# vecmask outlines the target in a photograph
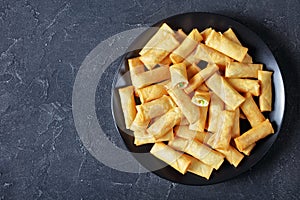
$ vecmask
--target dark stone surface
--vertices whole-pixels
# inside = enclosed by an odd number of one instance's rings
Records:
[[[72,1],[49,0],[45,1],[16,0],[0,0],[0,199],[255,199],[299,199],[300,179],[299,167],[300,115],[299,105],[300,41],[299,15],[300,5],[298,0],[279,1],[239,1],[235,0],[223,1],[171,1],[167,0],[157,1],[153,0],[147,1],[132,0],[124,1],[100,1],[94,0],[82,1],[78,0]],[[266,156],[250,171],[229,181],[211,186],[194,187],[177,184],[162,179],[151,173],[139,174],[131,174],[117,171],[105,166],[91,156],[83,146],[76,132],[72,116],[72,89],[76,74],[80,65],[89,52],[100,42],[115,34],[132,28],[149,25],[169,16],[190,11],[213,12],[229,16],[251,28],[263,39],[273,52],[282,71],[286,92],[286,109],[284,122],[280,135]],[[99,91],[108,97],[102,106],[96,108],[100,123],[105,124],[105,129],[118,146],[123,146],[120,136],[116,135],[110,116],[110,90],[113,72],[117,69],[112,67],[102,80],[106,89]],[[101,117],[102,112],[109,117]]]

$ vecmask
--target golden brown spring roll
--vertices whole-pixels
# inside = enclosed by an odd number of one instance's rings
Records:
[[[186,117],[190,124],[192,124],[198,120],[199,118],[199,112],[198,107],[191,102],[191,98],[182,90],[178,88],[172,88],[168,90],[167,91],[172,98],[176,104],[180,109],[185,117]]]
[[[223,33],[223,35],[231,40],[236,43],[240,45],[241,45],[241,44],[236,35],[230,27],[228,30]],[[248,53],[247,53],[244,58],[242,62],[243,63],[253,63],[252,58]]]
[[[218,149],[218,152],[222,153],[225,157],[228,162],[236,167],[237,167],[244,157],[244,155],[242,154],[237,150],[233,147],[231,146],[229,146],[227,150]]]
[[[258,80],[245,79],[241,79],[229,78],[225,80],[235,89],[239,92],[245,93],[249,92],[250,93],[254,96],[259,96],[260,94],[260,85],[258,81]]]
[[[213,148],[216,149],[226,150],[228,149],[230,145],[231,135],[231,131],[233,126],[235,114],[233,111],[231,111],[225,110],[221,112],[218,119],[218,129],[216,133],[215,132],[214,137],[210,137],[210,138],[207,143]]]
[[[159,63],[160,66],[168,66],[169,67],[172,63],[172,62],[169,56],[166,57],[161,61]]]
[[[185,139],[189,140],[193,140],[195,139],[203,143],[206,143],[208,139],[209,139],[211,134],[207,132],[202,132],[191,130],[190,130],[188,126],[185,125],[175,126],[174,130],[176,137],[184,138]]]
[[[252,127],[254,127],[258,125],[264,121],[265,121],[265,117],[264,116],[259,109],[253,98],[251,94],[247,93],[245,97],[246,97],[246,100],[242,103],[240,107],[243,112],[250,123]]]
[[[248,64],[235,62],[231,62],[227,64],[225,72],[225,77],[234,78],[257,78],[258,76],[258,70],[262,70],[263,66],[262,64]]]
[[[178,29],[175,34],[175,36],[176,40],[180,42],[181,44],[183,41],[187,36],[182,29]]]
[[[175,64],[171,66],[170,67],[170,73],[171,77],[172,87],[177,87],[181,89],[183,89],[187,87],[188,83],[187,73],[185,64],[181,63],[177,63],[179,64]]]
[[[248,48],[242,46],[232,41],[220,33],[215,31],[216,30],[212,30],[207,38],[205,42],[206,45],[236,60],[240,62],[242,62],[246,54],[247,54]]]
[[[139,97],[142,104],[145,103],[146,103],[159,98],[163,96],[168,94],[164,86],[163,85],[155,84],[156,85],[151,85],[143,88],[137,89],[136,92],[138,96]]]
[[[186,72],[187,70],[187,76],[189,81],[195,74],[196,74],[202,70],[197,66],[197,65],[193,63],[192,65],[188,66]]]
[[[150,85],[154,83],[157,83],[165,80],[170,79],[170,74],[169,67],[165,66],[162,66],[148,71],[135,75],[134,79],[132,79],[132,83],[135,88],[141,88]]]
[[[163,115],[151,125],[150,126],[147,130],[148,133],[152,135],[156,138],[158,138],[164,135],[167,131],[171,129],[176,125],[180,123],[182,117],[182,113],[180,109],[177,107],[175,107]]]
[[[189,80],[189,84],[187,88],[184,89],[187,94],[191,93],[192,92],[198,88],[203,82],[215,73],[219,69],[217,65],[215,64],[208,64],[206,68],[202,70],[195,75]]]
[[[213,132],[211,133],[216,133],[216,132],[218,128],[217,121],[218,123],[218,117],[222,111],[223,111],[225,107],[224,103],[215,93],[211,93],[210,96],[211,96],[209,108],[208,121],[208,131]]]
[[[249,156],[254,147],[255,147],[256,143],[254,143],[252,144],[242,151],[241,152],[246,155]]]
[[[149,70],[153,69],[156,64],[158,64],[172,52],[175,48],[179,46],[179,42],[177,41],[173,35],[169,35],[169,36],[165,38],[162,42],[159,43],[147,52],[141,56],[140,55],[140,59]]]
[[[240,108],[240,119],[247,119],[245,115],[244,114]]]
[[[262,112],[265,111],[271,111],[272,109],[272,73],[274,72],[266,71],[260,71],[259,69],[258,74],[258,78],[260,82],[261,86],[261,94],[259,98],[259,103],[260,109]]]
[[[275,132],[274,131],[272,125],[268,119],[266,119],[266,120],[255,127],[251,128],[251,129],[244,133],[240,136],[234,139],[236,145],[238,150],[241,151],[245,150],[248,147],[259,140],[262,139],[271,134]]]
[[[174,35],[174,32],[165,22],[152,37],[138,54],[143,55],[158,44],[159,43],[163,41],[164,39],[170,35]]]
[[[125,122],[126,128],[129,129],[132,123],[135,118],[136,114],[136,110],[135,106],[136,106],[134,98],[134,87],[132,86],[126,86],[128,87],[121,88],[118,90],[119,92],[121,104],[122,109]]]
[[[173,63],[179,63],[183,61],[196,47],[199,42],[202,41],[202,37],[200,33],[199,33],[197,29],[193,29],[180,45],[174,50],[170,56],[171,59]]]
[[[148,120],[159,116],[164,114],[174,107],[175,105],[173,101],[170,96],[163,95],[161,98],[145,103],[140,105],[140,110],[144,117],[144,120]]]
[[[144,67],[145,68],[143,63],[142,62],[139,57],[134,57],[136,58],[132,58],[128,59],[128,64],[131,76],[131,78],[133,74],[134,75],[144,72],[145,71]]]
[[[201,107],[208,107],[210,100],[210,94],[209,92],[201,91],[199,91],[199,90],[195,92],[192,98],[192,103],[193,103],[198,106]]]
[[[138,131],[145,130],[148,126],[150,122],[150,118],[148,118],[146,119],[143,112],[142,113],[141,105],[137,105],[136,108],[137,112],[136,116],[131,124],[130,129],[130,130],[134,131]]]
[[[212,28],[210,27],[208,28],[207,28],[203,31],[200,33],[203,39],[203,41],[205,41],[212,30]]]
[[[209,88],[207,87],[205,83],[202,83],[197,89],[196,91],[209,92]]]
[[[191,159],[184,154],[181,153],[176,151],[167,145],[161,142],[157,143],[155,143],[150,151],[150,153],[154,155],[154,156],[168,164],[172,167],[178,171],[183,174],[185,174],[188,168],[191,163]]]
[[[244,103],[245,98],[242,96],[234,89],[232,87],[226,80],[217,73],[216,73],[210,77],[210,78],[206,80],[206,85],[227,105],[233,109],[236,109],[243,101]]]
[[[231,132],[231,138],[234,138],[240,136],[240,108],[233,109],[226,105],[225,106],[225,110],[233,111],[234,113],[234,121],[233,126]]]
[[[134,132],[134,143],[137,147],[138,146],[146,144],[160,142],[173,140],[174,139],[174,135],[173,130],[172,128],[171,130],[167,131],[167,133],[162,136],[161,137],[156,139],[150,134],[145,130],[141,130],[137,131]]]
[[[206,178],[208,180],[213,170],[213,168],[212,167],[205,164],[199,160],[191,156],[187,155],[191,160],[191,163],[187,170],[187,171],[195,174],[202,177]]]

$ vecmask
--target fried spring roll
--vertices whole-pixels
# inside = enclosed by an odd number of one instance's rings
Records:
[[[134,87],[132,86],[126,86],[128,87],[121,88],[118,90],[119,92],[121,104],[122,109],[125,122],[126,128],[129,129],[136,116],[136,110],[135,106],[136,106],[134,98]]]
[[[206,80],[206,84],[221,100],[227,105],[233,109],[236,109],[243,101],[244,103],[245,98],[239,94],[236,90],[232,88],[228,82],[222,77],[219,74],[215,73],[215,74],[210,77],[210,78]]]
[[[208,28],[207,28],[203,31],[200,33],[203,39],[203,41],[207,41],[206,40],[208,36],[212,30],[212,28],[210,27]]]
[[[212,138],[211,136],[207,143],[213,148],[216,149],[226,150],[229,148],[230,144],[231,136],[231,132],[233,125],[234,121],[235,113],[231,111],[223,110],[219,116],[218,121],[218,127],[219,127],[216,133],[215,133]]]
[[[254,127],[258,125],[264,121],[265,121],[265,117],[264,116],[259,109],[253,98],[251,94],[247,93],[245,97],[246,97],[246,100],[242,103],[240,107],[248,120],[250,123],[252,127]]]
[[[274,72],[266,71],[260,71],[259,69],[258,74],[258,78],[260,82],[261,86],[261,94],[259,98],[259,103],[260,109],[262,112],[265,111],[271,111],[272,109],[272,73]]]
[[[158,44],[159,43],[163,41],[164,39],[170,35],[174,35],[174,32],[165,22],[152,37],[138,54],[143,55]]]
[[[231,138],[234,138],[240,136],[240,108],[233,109],[232,110],[229,106],[225,105],[225,110],[233,111],[234,113],[234,121],[233,126],[231,132]]]
[[[199,160],[191,156],[187,155],[191,160],[191,163],[187,170],[187,171],[195,174],[205,178],[208,180],[213,170],[214,169],[210,166],[205,164]]]
[[[236,60],[240,62],[242,62],[246,54],[247,54],[248,48],[242,46],[232,41],[220,33],[215,31],[216,30],[212,30],[207,38],[205,42],[206,45]]]
[[[131,76],[132,79],[132,75],[136,75],[145,71],[144,66],[144,65],[141,61],[139,57],[134,57],[136,58],[132,58],[128,59],[128,64]]]
[[[169,67],[165,66],[160,66],[162,67],[155,68],[155,69],[140,73],[134,76],[134,79],[132,79],[132,83],[135,88],[141,88],[150,85],[154,83],[157,83],[171,78],[170,77]]]
[[[208,131],[213,133],[217,133],[216,132],[218,128],[217,123],[218,122],[218,118],[219,114],[223,111],[225,107],[224,103],[215,93],[211,93],[210,105],[209,106],[208,123]]]
[[[202,132],[191,130],[190,130],[188,126],[182,125],[174,127],[174,131],[177,138],[178,137],[183,138],[189,140],[193,140],[195,139],[203,143],[206,143],[209,138],[210,138],[211,134],[207,132]]]
[[[258,81],[259,80],[243,79],[237,79],[229,78],[225,80],[235,89],[239,92],[247,93],[248,92],[252,94],[254,96],[259,96],[260,94],[260,85]]]
[[[197,65],[193,63],[193,64],[187,67],[186,72],[187,70],[187,76],[189,81],[195,74],[196,74],[202,70],[197,66]]]
[[[197,29],[193,29],[180,45],[174,50],[170,56],[171,59],[173,63],[179,63],[183,61],[196,47],[199,42],[201,42],[203,38],[202,37],[200,33],[199,33]]]
[[[233,147],[231,146],[229,146],[227,150],[218,149],[218,152],[222,153],[225,157],[228,162],[236,167],[237,167],[244,157],[244,155],[242,154],[237,150]]]
[[[196,91],[209,92],[209,88],[207,87],[205,83],[202,83],[197,89]]]
[[[236,78],[257,78],[258,76],[258,70],[262,70],[263,66],[262,64],[248,64],[235,62],[231,62],[227,64],[225,72],[225,77]]]
[[[210,100],[210,94],[209,92],[201,91],[196,91],[193,96],[192,99],[192,103],[193,103],[198,106],[201,107],[208,107]]]
[[[185,119],[187,118],[183,116],[182,121],[181,119],[180,125],[189,125],[189,123],[187,119]]]
[[[170,73],[171,77],[172,87],[177,87],[181,89],[183,89],[187,87],[188,83],[187,73],[185,64],[181,63],[177,64],[175,64],[170,67]]]
[[[172,128],[171,130],[167,131],[168,132],[159,138],[155,139],[153,136],[146,132],[146,130],[135,131],[134,134],[134,143],[137,147],[138,146],[146,144],[160,142],[173,140],[174,139],[174,135],[173,130]]]
[[[160,98],[146,103],[140,105],[140,110],[144,117],[144,120],[148,120],[159,116],[164,114],[174,107],[175,105],[173,101],[169,96],[164,95]]]
[[[169,67],[172,63],[172,62],[169,56],[166,57],[161,61],[159,63],[160,66],[165,66]]]
[[[191,159],[184,154],[181,153],[176,151],[167,145],[161,142],[157,143],[155,143],[150,151],[150,153],[154,155],[154,156],[168,164],[172,167],[178,171],[183,174],[185,174],[188,168],[191,163]]]
[[[158,64],[172,52],[175,48],[179,46],[179,42],[177,41],[173,35],[169,35],[169,36],[165,38],[162,42],[159,43],[140,57],[140,59],[149,70],[153,69],[156,64]]]
[[[177,107],[175,107],[163,115],[151,125],[150,126],[147,130],[148,133],[152,135],[156,138],[158,138],[164,135],[167,131],[171,129],[176,125],[180,123],[182,116],[181,110]]]
[[[139,97],[142,104],[145,103],[146,103],[159,98],[163,96],[168,94],[164,86],[163,85],[155,84],[156,85],[151,85],[143,88],[137,89],[136,92],[138,96]]]
[[[182,29],[178,29],[175,34],[175,36],[176,40],[180,42],[181,44],[182,42],[187,36]]]
[[[145,130],[148,126],[150,122],[150,119],[148,118],[146,119],[143,112],[142,113],[141,105],[137,105],[136,107],[137,111],[136,117],[134,119],[130,127],[130,130],[135,131],[140,131]]]
[[[236,145],[238,150],[241,151],[243,151],[248,147],[259,140],[262,139],[271,134],[275,132],[274,131],[272,125],[268,119],[265,120],[265,121],[254,127],[246,132],[240,136],[234,139]]]
[[[254,147],[255,147],[256,143],[254,143],[252,144],[242,151],[241,152],[246,155],[249,156]]]
[[[230,27],[228,30],[223,33],[223,35],[231,40],[236,43],[240,45],[241,45],[241,44],[236,35]],[[248,53],[247,53],[244,58],[242,62],[243,63],[253,63],[252,58]]]
[[[215,64],[208,64],[207,67],[199,72],[190,79],[188,87],[184,89],[187,94],[191,93],[192,92],[198,88],[203,82],[215,73],[219,69],[217,65]]]
[[[191,98],[182,90],[178,88],[172,88],[168,90],[167,91],[177,105],[180,109],[189,122],[191,124],[195,123],[199,118],[199,112],[198,107],[191,102]]]

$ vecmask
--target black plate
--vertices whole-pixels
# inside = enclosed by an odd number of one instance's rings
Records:
[[[285,95],[283,82],[280,70],[273,55],[267,46],[255,33],[245,26],[230,18],[216,14],[196,12],[197,13],[186,13],[170,17],[152,25],[158,27],[165,22],[175,30],[182,28],[185,33],[191,32],[192,28],[197,28],[201,31],[208,27],[212,27],[218,31],[226,31],[229,27],[233,29],[243,45],[249,48],[249,54],[253,57],[254,63],[263,63],[265,68],[274,72],[273,77],[273,111],[266,114],[272,123],[276,133],[258,142],[249,157],[245,156],[240,165],[236,168],[231,165],[226,161],[217,172],[215,169],[209,180],[190,173],[182,175],[178,172],[169,166],[153,172],[163,178],[179,183],[193,185],[206,185],[221,182],[232,178],[248,170],[263,158],[277,137],[281,126],[284,113],[285,101]],[[138,147],[133,144],[133,137],[124,132],[124,123],[118,95],[115,89],[112,92],[112,110],[116,125],[128,149],[132,152],[146,153],[150,151],[152,145],[145,145]],[[138,56],[138,51],[133,51],[126,54],[124,57],[123,63],[117,73],[113,84],[113,88],[117,88],[126,85],[130,85],[130,80],[129,76],[121,78],[128,69],[126,59]],[[139,36],[128,49],[136,49],[146,44],[150,37],[154,34],[154,30],[148,30]],[[152,156],[146,159],[137,156],[136,159],[146,168],[160,164],[160,161]],[[241,125],[241,132],[250,127],[246,122]],[[117,80],[122,79],[121,82]]]

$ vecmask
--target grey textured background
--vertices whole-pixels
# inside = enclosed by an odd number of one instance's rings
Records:
[[[129,0],[98,1],[94,0],[79,1],[41,0],[0,0],[0,7],[0,199],[204,199],[299,199],[300,168],[299,146],[300,136],[299,104],[300,42],[299,16],[300,6],[299,0],[250,1],[222,0],[211,1]],[[73,83],[78,69],[85,57],[98,43],[119,32],[140,26],[149,25],[169,16],[189,11],[200,11],[213,12],[229,16],[251,28],[265,41],[274,54],[282,71],[287,95],[285,118],[281,133],[269,152],[252,170],[234,179],[215,185],[200,187],[194,187],[171,183],[151,173],[141,174],[128,174],[110,169],[93,158],[82,145],[76,133],[72,116],[71,96]],[[98,94],[107,95],[107,101],[98,102],[97,110],[99,121],[112,141],[122,146],[121,138],[117,135],[110,118],[110,96],[111,78],[117,67],[112,66],[98,83],[105,87],[98,90]]]

